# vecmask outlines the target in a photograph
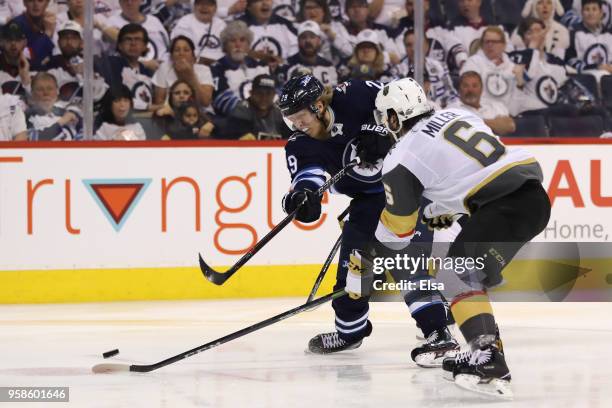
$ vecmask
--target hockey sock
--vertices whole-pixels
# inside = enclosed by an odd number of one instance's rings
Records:
[[[409,306],[411,311],[412,316],[415,320],[426,338],[433,332],[446,326],[447,322],[446,309],[443,302],[440,300],[427,303],[418,304],[421,302],[414,303]]]
[[[482,291],[476,291],[462,294],[454,298],[451,306],[451,310],[456,321],[466,341],[470,344],[474,344],[479,339],[485,338],[488,339],[495,339],[496,331],[496,324],[491,305],[487,293]]]

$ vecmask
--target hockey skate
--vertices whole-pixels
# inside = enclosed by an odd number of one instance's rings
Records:
[[[456,385],[467,390],[490,396],[506,399],[512,399],[513,395],[510,383],[511,379],[510,373],[505,361],[504,355],[493,343],[483,348],[478,348],[469,354],[469,358],[465,356],[456,359],[453,371],[454,381]]]
[[[459,346],[457,342],[452,336],[448,328],[444,327],[431,333],[425,341],[413,349],[411,353],[411,357],[416,364],[422,367],[430,368],[431,367],[441,367],[444,359],[454,357],[459,350]]]
[[[312,338],[309,342],[307,352],[315,354],[329,354],[358,348],[362,343],[362,339],[352,342],[348,342],[340,338],[337,332],[326,333],[320,334]]]
[[[456,353],[455,357],[449,356],[443,359],[442,364],[443,374],[443,378],[449,381],[454,381],[454,369],[457,363],[463,363],[469,361],[472,352],[470,346],[465,346],[466,348]],[[504,353],[503,344],[500,335],[498,326],[496,326],[495,340],[494,344],[497,348],[502,354]]]

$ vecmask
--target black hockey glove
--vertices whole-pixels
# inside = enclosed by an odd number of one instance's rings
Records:
[[[283,200],[283,205],[284,209],[288,214],[295,210],[303,202],[304,202],[298,210],[295,217],[299,222],[309,223],[318,220],[321,214],[321,202],[322,196],[320,196],[315,192],[308,190],[303,191],[293,191],[286,194]]]
[[[454,215],[450,214],[445,214],[437,216],[430,218],[426,217],[424,213],[422,217],[422,222],[427,225],[430,230],[439,230],[446,229],[452,226],[454,219]]]
[[[388,134],[388,132],[385,127],[374,124],[362,124],[360,132],[358,136],[357,155],[365,165],[375,165],[377,161],[384,158],[394,143],[393,139]]]

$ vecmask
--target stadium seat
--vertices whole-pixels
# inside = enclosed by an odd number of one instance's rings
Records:
[[[600,94],[598,85],[595,76],[588,74],[570,74],[569,77],[574,79],[588,89],[593,95],[596,99],[596,101],[600,101]]]
[[[136,121],[140,123],[144,130],[146,136],[146,140],[160,140],[164,133],[164,130],[159,127],[153,120],[150,116],[136,115],[135,116]]]
[[[602,77],[601,82],[602,102],[605,108],[612,111],[612,75],[607,75]]]
[[[514,118],[516,126],[516,131],[513,133],[506,136],[508,137],[548,137],[549,134],[546,122],[545,117],[541,115],[532,115],[530,116],[522,116]]]
[[[594,116],[570,117],[572,118],[548,116],[551,137],[599,137],[604,131],[604,125],[602,117],[593,115]]]

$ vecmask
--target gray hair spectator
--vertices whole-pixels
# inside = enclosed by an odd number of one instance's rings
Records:
[[[30,140],[78,140],[83,138],[81,112],[74,107],[66,109],[57,106],[58,96],[58,87],[57,82],[54,76],[45,72],[40,72],[32,79],[32,95],[30,107],[26,113],[29,137]]]
[[[213,106],[217,114],[226,115],[233,110],[240,100],[246,100],[250,95],[251,82],[258,74],[270,74],[269,67],[264,63],[249,57],[250,46],[254,36],[245,22],[238,20],[228,23],[221,35],[223,49],[226,55],[211,67],[215,88],[213,96]]]

